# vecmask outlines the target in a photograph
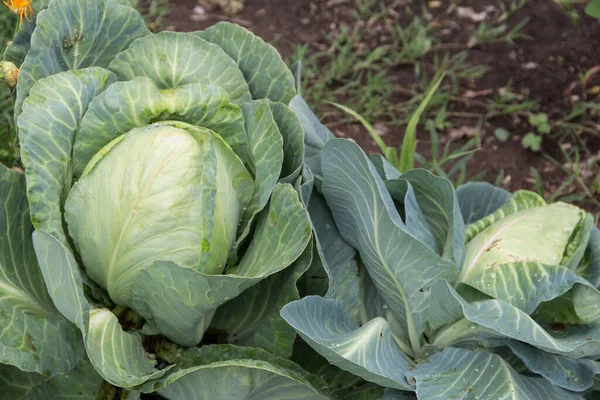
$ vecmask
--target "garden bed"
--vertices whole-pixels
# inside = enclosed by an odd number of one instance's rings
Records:
[[[501,184],[509,190],[524,188],[541,190],[542,184],[545,196],[580,201],[590,210],[600,210],[596,201],[600,145],[599,112],[600,75],[594,75],[592,69],[600,64],[600,23],[584,14],[580,8],[566,9],[552,0],[500,2],[487,0],[464,1],[459,7],[449,7],[446,2],[428,2],[428,6],[414,5],[407,1],[362,2],[329,0],[279,0],[276,7],[271,0],[247,0],[241,13],[233,17],[224,16],[218,9],[193,9],[198,5],[196,0],[171,1],[167,28],[186,31],[202,29],[224,19],[242,24],[276,46],[289,61],[303,54],[305,62],[305,96],[326,120],[335,135],[354,139],[369,152],[377,152],[377,146],[365,129],[324,101],[331,100],[346,104],[358,111],[381,132],[387,145],[400,146],[403,137],[405,118],[414,108],[401,106],[424,92],[435,71],[436,57],[464,55],[465,59],[453,64],[457,71],[455,87],[447,79],[438,100],[434,100],[428,115],[432,120],[444,110],[447,117],[437,120],[440,144],[452,141],[451,149],[461,148],[473,135],[480,138],[480,148],[467,163],[466,175]],[[530,115],[546,114],[551,126],[551,133],[544,136],[541,151],[534,152],[522,146],[522,136],[537,129],[529,123]],[[351,53],[367,63],[361,72],[354,71],[344,64],[344,45],[351,40]],[[432,156],[430,132],[422,128],[419,134],[419,151],[429,160]],[[373,52],[381,48],[388,59],[401,51],[402,46],[413,52],[391,62],[372,59]],[[337,90],[358,77],[363,80],[365,88]],[[404,32],[404,46],[397,45],[392,36]],[[381,79],[368,81],[368,73],[382,73]],[[453,179],[460,184],[462,170],[457,168]],[[349,29],[348,40],[341,38],[344,25]],[[566,117],[575,112],[584,112],[580,116],[567,121]],[[583,86],[581,79],[586,73],[591,74]],[[318,51],[330,55],[312,58]],[[499,140],[504,132],[509,134],[506,141]],[[492,27],[484,32],[482,24]],[[484,43],[474,45],[474,38]],[[496,135],[498,127],[505,130]],[[498,27],[505,24],[504,33]]]

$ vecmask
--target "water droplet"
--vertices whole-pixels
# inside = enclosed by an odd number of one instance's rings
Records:
[[[384,309],[388,309],[388,306],[385,304],[383,304],[382,307]]]
[[[480,370],[477,368],[475,368],[474,371],[475,373],[479,373]]]
[[[495,278],[496,277],[496,273],[494,272],[493,271],[490,275],[491,278]]]

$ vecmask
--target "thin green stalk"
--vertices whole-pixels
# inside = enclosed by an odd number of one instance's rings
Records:
[[[405,134],[402,147],[399,168],[400,172],[404,173],[414,168],[415,162],[416,140],[416,129],[421,116],[435,93],[446,75],[442,74],[429,89],[425,98],[421,103],[416,111],[412,116],[408,124]]]

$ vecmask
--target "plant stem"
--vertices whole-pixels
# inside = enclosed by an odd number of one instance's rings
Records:
[[[453,323],[442,328],[435,333],[432,338],[432,345],[442,348],[448,347],[455,343],[458,340],[466,337],[469,332],[469,327],[475,324],[465,318],[462,318],[457,321]]]

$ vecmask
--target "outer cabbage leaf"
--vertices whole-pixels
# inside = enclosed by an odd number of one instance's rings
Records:
[[[496,333],[499,337],[503,336],[507,339],[514,339],[531,345],[547,352],[575,358],[594,358],[600,356],[600,325],[586,326],[566,326],[559,332],[552,332],[550,328],[542,326],[523,311],[504,301],[495,299],[478,301],[471,303],[465,301],[455,292],[454,297],[459,301],[466,319]]]
[[[323,125],[321,123],[311,110],[308,105],[302,97],[296,96],[291,101],[289,106],[297,115],[303,127],[305,134],[304,142],[305,144],[305,162],[311,171],[318,180],[322,179],[321,159],[324,146],[328,141],[335,138],[332,132]]]
[[[285,320],[296,329],[302,338],[316,351],[334,365],[366,380],[383,386],[406,390],[413,390],[406,380],[405,375],[409,370],[409,363],[395,342],[387,322],[382,318],[376,318],[359,327],[340,303],[315,296],[308,296],[301,300],[290,303],[283,308],[281,313]]]
[[[506,203],[511,198],[511,193],[503,189],[494,186],[486,182],[470,182],[457,188],[456,193],[458,200],[465,225],[471,224],[494,213]]]
[[[2,391],[3,397],[8,400],[19,400],[24,398],[30,391],[35,390],[36,386],[48,378],[36,373],[22,371],[18,368],[11,365],[0,364],[0,388]]]
[[[157,262],[147,269],[141,272],[135,282],[134,291],[134,308],[154,324],[170,339],[182,345],[195,345],[200,342],[214,312],[218,307],[269,276],[281,271],[290,265],[302,254],[310,239],[311,233],[310,224],[306,211],[298,199],[298,195],[289,184],[278,184],[274,191],[269,209],[261,213],[258,219],[253,238],[239,265],[229,271],[227,275],[208,275],[167,262]]]
[[[281,173],[284,158],[283,145],[283,139],[268,102],[264,101],[254,101],[249,103],[242,104],[242,110],[245,121],[249,144],[249,149],[253,162],[251,166],[255,179],[255,185],[254,196],[244,215],[241,225],[241,234],[238,239],[236,245],[240,245],[250,232],[251,225],[255,216],[265,207]]]
[[[118,76],[119,80],[131,80],[136,77],[144,76],[153,80],[160,89],[174,88],[191,83],[203,83],[207,85],[219,86],[225,89],[230,95],[233,103],[239,103],[251,100],[248,85],[237,65],[220,47],[193,35],[185,33],[164,31],[155,35],[151,35],[136,41],[126,50],[117,55],[107,68],[112,71]]]
[[[459,266],[461,262],[464,244],[464,233],[465,229],[458,202],[454,189],[449,181],[443,178],[435,176],[425,169],[414,169],[404,174],[397,180],[387,181],[386,185],[388,188],[399,180],[408,182],[414,191],[414,199],[418,207],[414,209],[411,206],[412,202],[405,203],[406,224],[408,229],[414,236],[418,237],[420,231],[427,231],[431,233],[432,240],[431,249],[444,258],[454,261]],[[422,216],[422,223],[410,224],[414,215]]]
[[[477,352],[455,348],[447,348],[429,358],[426,362],[419,364],[417,369],[406,374],[416,380],[418,398],[437,400],[444,400],[454,398],[465,398],[515,400],[560,399],[569,400],[581,399],[580,397],[558,388],[545,379],[529,377],[518,374],[500,355],[484,352]]]
[[[99,68],[91,68],[75,72],[68,71],[40,80],[33,85],[29,96],[23,107],[24,113],[18,122],[22,161],[26,171],[28,196],[31,207],[31,217],[34,226],[49,233],[66,245],[68,241],[63,229],[62,209],[72,183],[71,153],[74,139],[84,113],[92,99],[104,90],[115,79],[109,71]]]
[[[25,399],[30,400],[43,400],[47,399],[60,400],[67,400],[75,398],[79,400],[97,400],[102,390],[105,382],[97,373],[92,365],[89,361],[82,361],[73,369],[65,374],[57,376],[29,390],[26,395]]]
[[[296,180],[302,171],[304,163],[304,130],[296,114],[287,106],[281,103],[269,103],[270,108],[276,123],[283,139],[283,144],[284,158],[280,178],[280,182],[291,183]]]
[[[140,337],[136,334],[130,334],[122,330],[115,316],[107,310],[93,309],[84,294],[79,268],[72,253],[54,237],[38,229],[33,235],[34,246],[49,293],[60,312],[80,328],[88,356],[96,371],[111,384],[125,388],[136,386],[150,379],[162,376],[167,370],[160,371],[149,368],[154,364],[143,350]],[[123,373],[122,366],[132,367]]]
[[[322,378],[328,385],[334,398],[348,400],[370,400],[374,396],[383,394],[384,388],[365,381],[361,378],[348,372],[333,366],[328,360],[317,353],[304,341],[298,340],[294,346],[294,351],[291,359],[307,371],[314,375]]]
[[[587,281],[565,267],[556,265],[545,265],[533,262],[516,262],[493,266],[486,269],[481,273],[469,280],[468,284],[491,297],[508,302],[530,315],[541,303],[555,299],[575,287],[577,309],[573,311],[580,317],[579,323],[597,323],[600,316],[600,310],[592,306],[600,303],[600,293]],[[591,310],[586,310],[586,304],[590,305]],[[584,301],[584,296],[591,301]],[[584,293],[581,289],[590,291]]]
[[[309,272],[309,277],[314,276],[315,283],[308,282],[313,287],[309,288],[309,294],[321,294],[328,298],[339,301],[355,321],[360,322],[361,299],[360,294],[360,284],[358,266],[356,260],[357,252],[341,237],[330,210],[320,193],[313,191],[308,211],[312,222],[318,259],[314,267],[317,271]],[[314,293],[318,289],[323,293]],[[321,270],[325,272],[326,276],[322,275]]]
[[[142,388],[142,392],[158,391],[160,395],[168,399],[211,400],[216,399],[282,399],[326,399],[326,384],[320,379],[309,374],[294,363],[272,355],[260,349],[227,345],[211,345],[188,350],[183,356],[175,370],[161,379],[146,383]]]
[[[590,282],[593,286],[598,287],[600,284],[600,229],[593,227],[590,236],[582,261],[575,270],[576,273]]]
[[[342,237],[358,250],[368,272],[384,302],[391,310],[398,321],[408,332],[402,339],[409,338],[413,348],[419,346],[420,336],[426,326],[424,316],[430,303],[428,287],[438,280],[454,281],[458,271],[456,265],[443,259],[405,230],[404,225],[383,182],[366,156],[357,145],[346,140],[336,139],[327,143],[323,156],[323,191]]]
[[[280,311],[287,303],[300,299],[296,284],[300,277],[306,272],[310,265],[313,257],[313,247],[310,243],[301,255],[290,267],[263,280],[243,292],[237,297],[219,307],[211,323],[211,328],[227,334],[228,342],[233,344],[261,348],[275,355],[285,358],[290,358],[296,337],[296,331],[284,321],[280,315]]]
[[[583,256],[583,251],[588,240],[591,227],[589,220],[592,216],[586,216],[584,211],[574,206],[563,203],[554,204],[514,213],[497,221],[475,236],[467,245],[463,265],[461,269],[461,282],[468,282],[487,269],[500,264],[523,261],[535,262],[547,265],[553,265],[576,266]]]
[[[395,167],[382,155],[377,153],[369,156],[370,160],[378,172],[381,178],[385,181],[398,178],[403,174]]]
[[[545,352],[525,344],[517,342],[512,342],[507,345],[522,360],[531,372],[541,375],[553,384],[568,390],[578,392],[589,389],[593,386],[595,377],[600,374],[600,363],[594,360],[582,359],[577,359],[553,354]]]
[[[198,32],[194,34],[220,47],[237,63],[247,82],[253,99],[267,99],[287,104],[296,94],[294,83],[294,77],[275,48],[239,25],[225,22],[220,22],[203,31]]]
[[[470,224],[467,228],[465,234],[465,240],[467,243],[474,237],[488,227],[497,222],[505,218],[521,211],[535,208],[545,206],[546,204],[545,200],[537,194],[532,192],[522,190],[514,193],[501,207],[491,214]]]
[[[145,77],[138,77],[128,81],[115,83],[91,102],[88,110],[83,117],[74,147],[74,173],[79,176],[96,153],[113,140],[134,128],[160,121],[173,120],[185,122],[195,126],[209,129],[220,135],[239,157],[248,162],[248,140],[245,132],[244,121],[241,110],[238,106],[230,103],[230,97],[224,89],[199,83],[192,83],[174,88],[160,90],[153,81]]]
[[[39,13],[36,22],[37,26],[31,38],[31,47],[20,69],[15,107],[15,121],[21,115],[22,105],[33,85],[40,79],[63,71],[76,70],[93,66],[106,67],[115,56],[130,45],[134,40],[149,33],[142,18],[137,11],[114,0],[65,0],[51,2],[46,10]]]
[[[31,237],[33,230],[31,225],[25,187],[25,175],[0,166],[0,224],[3,228],[0,232],[0,324],[2,331],[0,338],[0,363],[13,365],[23,371],[51,375],[68,372],[84,357],[84,352],[77,329],[57,311],[48,293],[36,259]]]

